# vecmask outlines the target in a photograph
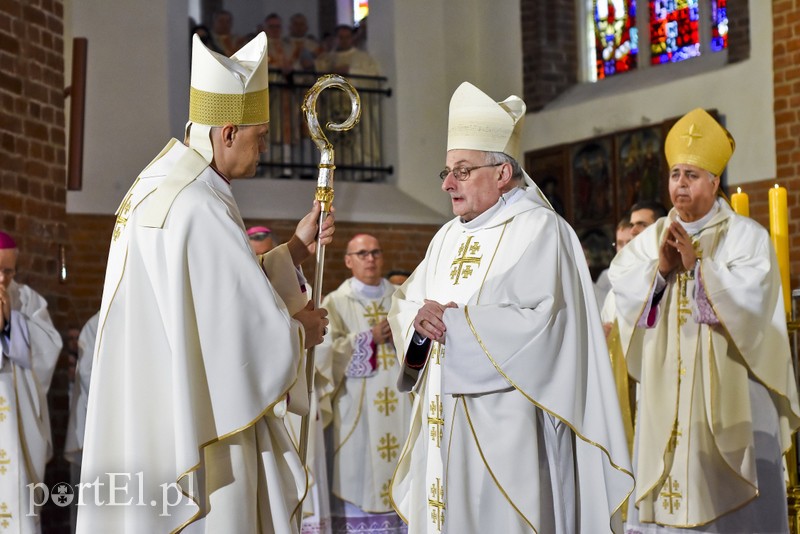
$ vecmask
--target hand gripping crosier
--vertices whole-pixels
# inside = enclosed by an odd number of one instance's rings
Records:
[[[327,123],[326,128],[333,131],[345,131],[351,129],[360,120],[361,108],[359,95],[353,86],[344,78],[338,75],[330,74],[320,77],[317,81],[306,93],[302,108],[311,137],[321,154],[315,198],[320,202],[321,208],[318,224],[320,228],[330,212],[334,195],[333,184],[334,166],[334,148],[326,137],[319,123],[316,108],[317,99],[322,91],[331,87],[339,89],[349,96],[351,103],[351,111],[349,117],[341,124]],[[312,296],[315,308],[319,308],[321,300],[325,245],[318,238],[316,248],[316,266]],[[299,451],[302,462],[306,464],[308,446],[309,418],[311,414],[306,414],[301,420]],[[309,390],[309,400],[313,390],[315,346],[307,350],[306,380]],[[298,514],[298,520],[302,522],[302,514]]]

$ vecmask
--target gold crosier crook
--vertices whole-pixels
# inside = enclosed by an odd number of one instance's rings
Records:
[[[302,109],[312,139],[321,153],[315,199],[320,202],[321,210],[317,227],[322,228],[323,223],[330,212],[334,195],[333,184],[334,166],[334,148],[326,137],[319,123],[316,108],[316,102],[321,92],[328,88],[337,88],[349,96],[351,105],[350,115],[345,121],[339,124],[328,122],[326,128],[333,131],[345,131],[351,129],[360,120],[361,106],[359,95],[353,86],[344,77],[334,74],[329,74],[319,78],[315,84],[306,92]],[[325,247],[321,242],[318,234],[316,246],[316,266],[312,296],[315,309],[319,308],[321,300]],[[301,427],[299,445],[299,453],[304,467],[307,461],[310,413],[301,417]],[[315,347],[313,346],[307,350],[307,359],[305,373],[310,405],[313,388]],[[302,502],[298,510],[298,533],[302,518]]]

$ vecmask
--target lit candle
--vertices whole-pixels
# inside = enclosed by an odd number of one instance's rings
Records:
[[[788,222],[787,193],[786,189],[776,184],[769,192],[770,235],[776,252],[781,278],[785,309],[787,319],[791,317],[791,299],[790,276],[789,247]]]
[[[737,193],[731,195],[731,205],[734,211],[738,214],[749,218],[750,213],[749,206],[749,198],[747,194],[742,192],[741,188],[737,186]]]

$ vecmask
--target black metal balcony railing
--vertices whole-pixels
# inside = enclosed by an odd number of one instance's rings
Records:
[[[315,83],[320,73],[304,71],[294,71],[287,75],[278,70],[270,70],[270,146],[268,152],[262,155],[257,177],[316,179],[319,153],[309,136],[301,108],[306,91]],[[360,122],[351,130],[344,132],[325,132],[335,151],[336,180],[363,182],[384,182],[394,167],[385,165],[382,141],[382,101],[391,96],[391,89],[385,87],[387,77],[347,75],[348,79],[359,92],[362,109]],[[350,99],[340,91],[324,91],[320,95],[317,105],[319,121],[322,126],[330,121],[342,123],[350,113]]]

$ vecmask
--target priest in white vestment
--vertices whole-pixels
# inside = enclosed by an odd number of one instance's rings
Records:
[[[70,402],[70,409],[64,448],[64,456],[68,461],[79,469],[81,462],[89,390],[94,350],[99,320],[99,310],[85,324],[80,331],[78,342],[78,356],[75,375]]]
[[[610,273],[622,343],[630,373],[640,384],[635,441],[634,464],[637,486],[629,508],[629,534],[695,531],[721,533],[788,533],[786,496],[781,454],[790,447],[792,434],[800,425],[797,387],[789,346],[778,265],[767,231],[755,221],[735,214],[719,192],[719,178],[733,152],[735,143],[729,133],[702,109],[695,109],[676,122],[664,142],[669,169],[669,191],[674,208],[630,242],[612,262]]]
[[[188,146],[173,139],[135,181],[120,206],[112,236],[92,372],[84,445],[77,531],[84,534],[164,532],[249,533],[297,533],[296,513],[307,488],[306,474],[282,419],[290,399],[286,395],[297,379],[304,347],[321,341],[326,322],[324,310],[310,310],[294,267],[313,251],[319,205],[302,219],[290,241],[256,261],[228,180],[253,175],[267,143],[269,111],[266,37],[262,32],[229,59],[206,49],[195,35],[193,46]],[[331,241],[333,222],[329,217],[319,231],[323,244]]]
[[[31,485],[44,484],[45,465],[52,455],[52,443],[47,394],[62,345],[62,338],[51,321],[44,298],[28,286],[14,282],[19,251],[13,238],[8,234],[0,231],[0,345],[2,349],[0,356],[0,533],[33,534],[41,531],[41,508],[35,504],[45,503],[44,495],[38,492],[31,500]]]
[[[353,274],[323,300],[323,307],[329,311],[331,341],[322,346],[330,348],[335,391],[332,398],[333,419],[330,457],[332,458],[333,475],[331,491],[333,497],[334,533],[399,534],[407,529],[391,506],[388,490],[402,444],[406,439],[412,403],[407,393],[400,393],[397,388],[397,358],[387,317],[396,287],[383,277],[383,255],[378,239],[369,234],[358,234],[349,241],[343,261]]]
[[[498,103],[468,82],[455,91],[450,104],[446,167],[440,174],[443,189],[451,198],[455,217],[435,235],[421,264],[395,295],[389,317],[396,346],[402,349],[400,387],[415,396],[409,437],[403,448],[390,491],[394,506],[414,534],[446,532],[450,534],[582,533],[621,532],[621,506],[633,488],[629,456],[609,359],[592,283],[580,244],[572,228],[556,214],[516,160],[525,105],[516,95]]]

